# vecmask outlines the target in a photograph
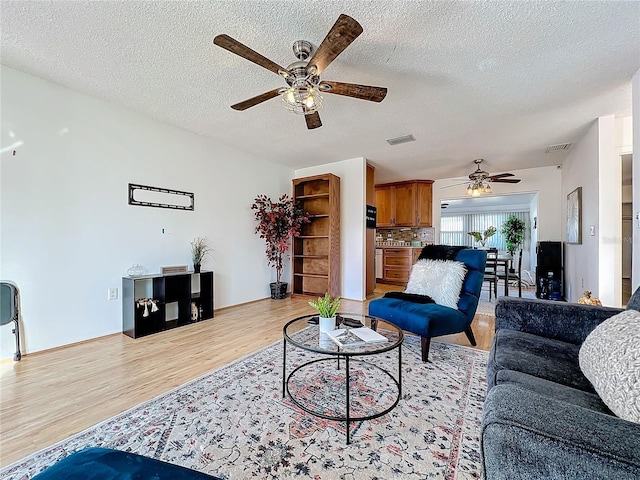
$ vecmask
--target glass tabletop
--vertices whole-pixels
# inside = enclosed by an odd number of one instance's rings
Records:
[[[348,329],[362,327],[369,327],[387,338],[388,342],[367,344],[344,347],[337,344],[327,335],[319,331],[317,314],[306,315],[294,319],[285,324],[283,330],[284,340],[298,347],[314,352],[333,355],[343,355],[356,356],[377,354],[392,350],[403,342],[403,332],[395,325],[380,319],[366,315],[354,313],[337,313],[336,321],[338,329]]]

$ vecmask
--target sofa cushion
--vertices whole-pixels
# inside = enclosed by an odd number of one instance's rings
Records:
[[[501,329],[496,332],[489,358],[487,382],[490,389],[495,383],[495,376],[498,371],[504,369],[517,371],[566,386],[589,392],[594,392],[592,385],[584,376],[580,369],[578,358],[580,346],[574,344],[513,330]]]
[[[640,312],[633,310],[627,310],[610,318],[598,326],[588,335],[579,351],[579,364],[585,376],[589,379],[604,402],[614,413],[625,420],[640,423]]]
[[[450,260],[439,260],[423,259],[418,261],[413,265],[405,293],[421,295],[426,295],[432,298],[436,303],[456,310],[466,273],[466,268],[464,263]]]
[[[636,290],[631,297],[627,303],[626,309],[632,309],[638,311],[640,311],[640,287],[636,289]]]
[[[640,425],[598,412],[532,392],[515,385],[507,384],[496,386],[487,393],[484,406],[482,426],[482,454],[486,480],[637,480],[640,476],[640,451],[638,440],[640,436]]]
[[[500,370],[496,372],[495,379],[496,385],[512,384],[524,389],[558,400],[566,402],[581,407],[607,414],[612,415],[611,411],[597,394],[580,390],[527,374],[511,370]]]

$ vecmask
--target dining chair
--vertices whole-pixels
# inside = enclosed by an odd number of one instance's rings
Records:
[[[523,251],[524,250],[520,249],[517,255],[517,259],[516,268],[514,268],[514,272],[510,272],[508,269],[503,272],[499,272],[496,277],[510,283],[514,286],[517,284],[518,288],[518,296],[522,298],[522,259]]]
[[[484,277],[484,281],[489,283],[489,300],[493,299],[492,298],[492,291],[494,296],[497,300],[497,283],[498,279],[497,260],[498,252],[497,248],[490,248],[487,252],[487,260],[486,264]]]

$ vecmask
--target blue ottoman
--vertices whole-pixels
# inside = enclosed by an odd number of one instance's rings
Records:
[[[219,480],[221,479],[194,470],[135,454],[106,448],[91,447],[74,453],[53,465],[33,478],[33,480],[161,480]]]

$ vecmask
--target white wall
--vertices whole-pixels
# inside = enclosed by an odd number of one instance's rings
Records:
[[[593,296],[599,298],[604,305],[620,306],[622,297],[622,215],[621,160],[618,151],[622,146],[616,146],[624,136],[620,134],[620,128],[624,127],[625,122],[618,122],[613,115],[597,119],[583,138],[572,147],[571,151],[563,165],[562,187],[563,195],[563,210],[566,209],[566,195],[578,187],[582,186],[582,245],[565,244],[565,294],[569,301],[575,301],[582,296],[584,290],[590,290]],[[590,235],[593,227],[594,234]]]
[[[599,256],[598,283],[599,297],[604,305],[621,306],[622,302],[622,167],[620,155],[616,153],[616,130],[621,124],[616,122],[614,115],[598,118],[599,143],[598,148],[599,211],[598,224],[595,228],[595,235],[598,239],[599,245]],[[588,224],[584,235],[591,235]]]
[[[633,242],[632,265],[632,292],[640,286],[640,176],[634,175],[633,188]],[[640,69],[632,76],[632,116],[634,120],[633,125],[633,172],[640,172]]]
[[[598,225],[599,208],[598,203],[599,199],[598,188],[598,122],[594,121],[585,136],[578,142],[573,144],[569,153],[563,165],[561,210],[566,219],[566,196],[578,187],[582,187],[582,244],[564,244],[565,292],[568,301],[574,302],[581,297],[584,290],[590,290],[594,296],[599,298],[598,283],[599,258],[598,253],[599,244],[598,237],[589,235],[589,225]],[[566,240],[566,224],[563,222],[563,233],[562,240]]]
[[[295,170],[295,178],[299,178],[328,173],[333,174],[340,177],[340,207],[341,215],[340,219],[341,295],[344,298],[361,301],[366,299],[365,284],[366,224],[365,220],[366,202],[366,160],[362,157]]]
[[[539,237],[538,233],[539,231],[538,225],[539,217],[538,209],[539,197],[537,193],[530,203],[529,207],[530,223],[530,230],[531,246],[529,254],[529,265],[531,266],[530,270],[534,281],[537,264],[536,247]]]
[[[191,264],[189,242],[196,236],[207,236],[214,249],[214,259],[208,259],[202,268],[215,270],[215,308],[269,297],[268,283],[275,280],[275,272],[265,264],[264,243],[254,233],[254,222],[250,206],[257,193],[275,197],[291,191],[292,170],[199,136],[3,66],[1,69],[2,148],[21,141],[14,157],[9,150],[1,155],[0,279],[16,281],[21,291],[22,305],[23,351],[33,352],[121,331],[121,300],[107,301],[107,288],[121,288],[121,278],[132,264],[140,263],[150,272],[158,272],[161,265]],[[195,211],[178,211],[127,205],[128,182],[195,192]],[[9,358],[13,352],[13,336],[8,326],[0,328],[0,358]],[[285,268],[285,281],[290,278],[289,268]]]

